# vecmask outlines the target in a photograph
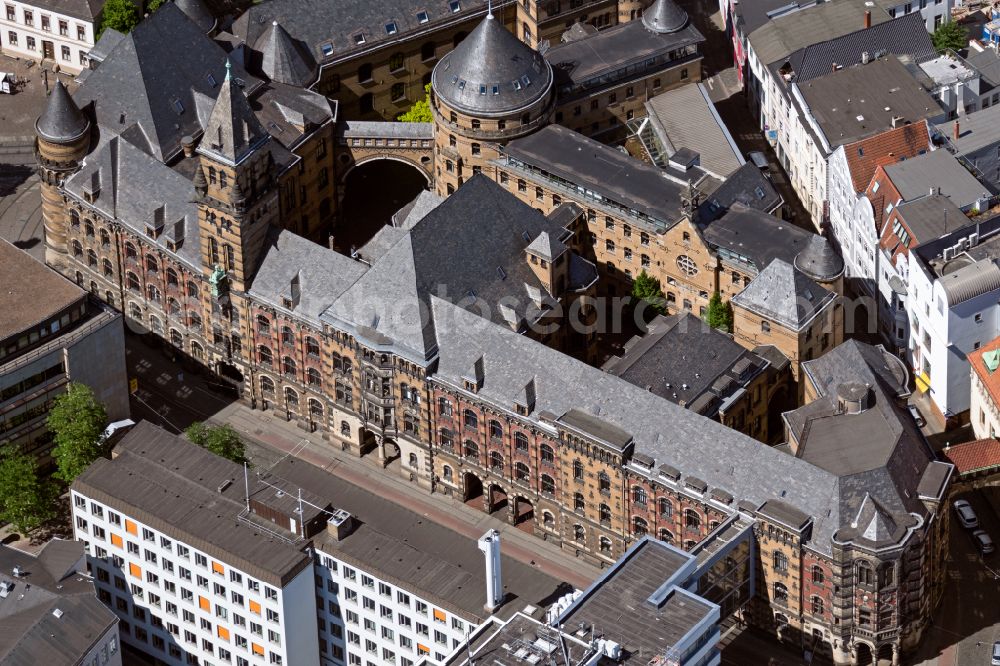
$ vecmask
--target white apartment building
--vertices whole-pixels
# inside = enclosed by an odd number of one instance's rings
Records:
[[[104,0],[79,0],[23,2],[19,0],[2,0],[3,10],[0,14],[0,52],[13,57],[27,58],[57,66],[62,71],[77,73],[88,66],[87,54],[96,42],[95,32]]]
[[[493,613],[486,606],[484,557],[473,541],[303,462],[286,459],[267,472],[244,474],[243,468],[143,421],[117,445],[113,460],[98,460],[72,484],[75,537],[85,543],[99,597],[119,616],[122,642],[170,665],[411,666],[425,657],[442,659]],[[553,595],[561,583],[532,568],[504,557],[503,574],[510,601],[534,605]],[[498,608],[507,617],[515,610],[513,603]]]

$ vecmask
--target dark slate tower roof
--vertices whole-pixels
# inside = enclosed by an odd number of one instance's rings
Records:
[[[819,282],[829,282],[836,279],[843,273],[845,266],[843,260],[826,237],[819,235],[813,235],[806,247],[797,254],[794,260],[794,264],[797,269],[809,277]]]
[[[673,33],[683,28],[688,23],[688,14],[672,0],[657,0],[642,13],[642,21],[646,28],[655,33]]]
[[[226,62],[227,72],[197,151],[212,158],[234,166],[240,163],[270,137],[258,120],[241,88],[233,82],[231,74],[231,63]]]
[[[441,59],[433,71],[432,83],[435,94],[450,106],[472,115],[499,115],[508,114],[530,106],[548,94],[554,81],[551,66],[539,53],[520,41],[490,14],[455,49]]]
[[[304,87],[313,81],[314,64],[282,26],[277,21],[273,21],[270,29],[261,36],[257,43],[256,48],[262,55],[261,68],[263,72],[270,80],[289,85]]]
[[[79,138],[88,130],[90,125],[89,121],[76,105],[62,82],[57,80],[48,100],[46,108],[42,115],[36,120],[36,131],[43,139],[55,143],[70,142]]]
[[[178,8],[204,33],[210,33],[215,27],[217,22],[202,0],[174,0]]]

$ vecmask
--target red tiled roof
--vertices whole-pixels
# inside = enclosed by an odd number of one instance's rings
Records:
[[[973,372],[975,372],[988,394],[995,404],[1000,405],[1000,369],[990,372],[982,358],[985,353],[1000,349],[1000,337],[999,337],[980,347],[979,349],[969,353],[967,357]]]
[[[903,158],[910,158],[929,149],[929,137],[926,121],[901,126],[850,144],[845,145],[845,153],[855,192],[865,191],[876,171],[877,166],[892,164]]]
[[[954,464],[958,473],[963,474],[983,469],[1000,467],[1000,440],[989,438],[955,445],[943,451],[946,458]]]

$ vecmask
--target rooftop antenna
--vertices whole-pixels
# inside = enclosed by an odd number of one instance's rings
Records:
[[[475,666],[471,650],[471,639],[468,627],[465,627],[465,634],[466,644],[468,659],[469,666]]]
[[[247,463],[245,461],[243,465],[244,467],[245,493],[246,509],[248,513],[250,512],[249,495],[248,469]]]
[[[492,0],[488,0],[488,14],[487,18],[490,19],[494,18],[492,12]]]
[[[299,527],[300,537],[304,538],[304,513],[303,508],[302,491],[300,487],[298,490],[298,508],[297,510],[299,518]]]

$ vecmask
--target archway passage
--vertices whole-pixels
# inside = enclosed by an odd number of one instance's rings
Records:
[[[531,533],[533,529],[534,508],[532,503],[528,500],[518,496],[515,500],[515,507],[514,524],[521,530]]]
[[[394,440],[386,439],[383,444],[384,453],[386,466],[400,459],[401,454],[399,446]]]
[[[464,476],[464,502],[473,507],[482,510],[484,490],[482,480],[474,474],[467,472]]]
[[[506,509],[508,505],[508,499],[506,491],[498,485],[494,484],[489,487],[489,492],[488,503],[489,513],[494,513]]]
[[[426,173],[414,165],[394,159],[374,159],[353,167],[346,175],[344,181],[344,196],[340,211],[340,217],[334,229],[334,239],[335,249],[346,254],[353,248],[359,249],[384,226],[391,223],[392,216],[401,208],[411,201],[423,190],[429,187]]]
[[[865,643],[858,643],[856,646],[856,663],[860,666],[868,666],[875,663],[873,654],[869,645]]]
[[[886,644],[879,647],[877,654],[877,659],[875,663],[879,666],[891,666],[893,662],[893,648],[891,644]]]

